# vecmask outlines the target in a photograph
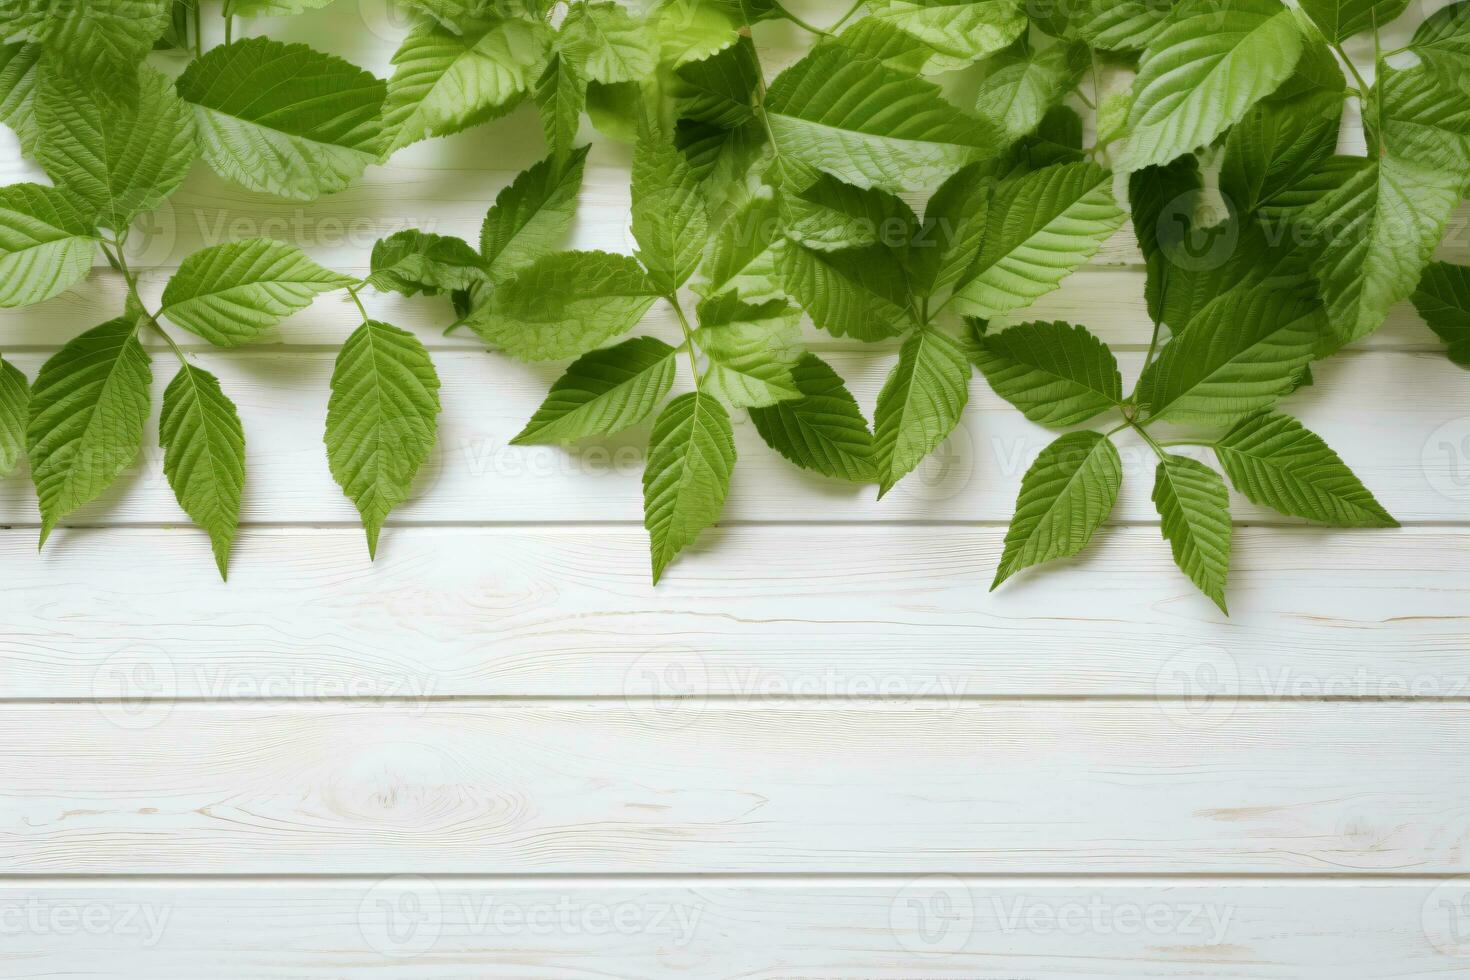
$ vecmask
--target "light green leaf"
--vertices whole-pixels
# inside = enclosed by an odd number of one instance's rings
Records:
[[[801,397],[750,410],[749,414],[758,432],[766,443],[797,466],[834,478],[859,483],[874,482],[877,478],[872,434],[858,404],[835,371],[815,354],[805,353],[791,368],[791,376]]]
[[[1303,291],[1242,288],[1230,291],[1209,303],[1145,370],[1138,384],[1138,402],[1149,409],[1150,418],[1180,423],[1227,424],[1268,407],[1291,390],[1299,370],[1310,362],[1327,328],[1320,305]]]
[[[1228,614],[1224,594],[1231,548],[1232,526],[1229,511],[1229,495],[1223,480],[1214,470],[1188,457],[1167,454],[1158,463],[1152,499],[1160,516],[1162,534],[1169,543],[1176,563],[1192,582],[1224,612]]]
[[[710,59],[735,44],[744,21],[736,4],[727,4],[697,0],[660,0],[649,15],[649,27],[659,46],[659,63],[674,68]]]
[[[1393,70],[1384,66],[1373,94],[1378,109],[1369,112],[1369,138],[1389,154],[1418,166],[1457,173],[1462,179],[1470,179],[1470,100],[1458,71],[1453,74],[1421,66],[1408,70]]]
[[[989,124],[966,114],[943,99],[936,87],[922,80],[858,56],[839,43],[824,44],[780,75],[771,86],[765,101],[768,121],[781,152],[854,185],[898,191],[928,187],[969,163],[997,155],[1005,143]]]
[[[220,347],[235,347],[252,341],[293,313],[309,306],[316,295],[351,285],[354,280],[321,267],[294,246],[257,237],[206,248],[187,257],[165,288],[160,315]]]
[[[701,531],[718,520],[723,508],[736,458],[732,425],[726,410],[711,396],[697,391],[677,397],[667,405],[655,421],[644,477],[645,525],[650,535],[653,583],[657,583],[670,561],[697,538]]]
[[[1305,428],[1296,419],[1280,414],[1262,414],[1244,420],[1213,447],[1232,484],[1250,500],[1284,514],[1332,526],[1349,527],[1398,527],[1397,523],[1337,455],[1320,437]]]
[[[697,311],[699,326],[693,338],[710,360],[702,381],[703,389],[733,408],[763,407],[802,396],[791,373],[791,366],[799,354],[799,325],[801,312],[780,299],[755,304],[745,303],[733,291],[701,302]]]
[[[1006,47],[1022,33],[1028,23],[1023,5],[1015,0],[874,0],[870,4],[871,18],[889,23],[920,41],[945,58],[944,68],[957,68]]]
[[[40,127],[35,118],[35,103],[38,78],[42,73],[39,69],[43,51],[41,45],[35,43],[18,42],[0,46],[0,122],[10,127],[18,136],[23,152],[29,155],[34,154]]]
[[[1118,159],[1118,169],[1128,171],[1164,164],[1181,155],[1209,143],[1244,116],[1251,106],[1274,90],[1289,77],[1302,51],[1302,37],[1293,13],[1277,0],[1187,0],[1174,9],[1170,22],[1145,49],[1135,83],[1129,138]]]
[[[371,259],[371,273],[365,281],[377,290],[412,296],[417,294],[436,295],[443,291],[468,290],[487,280],[481,256],[469,244],[458,238],[427,233],[414,229],[407,229],[375,243]]]
[[[981,336],[975,360],[995,392],[1022,412],[1030,420],[1053,427],[1064,427],[1080,423],[1122,403],[1122,380],[1116,359],[1107,345],[1081,326],[1058,322],[1028,322],[998,333]]]
[[[997,188],[989,210],[987,231],[979,256],[957,286],[951,305],[961,314],[989,318],[1023,308],[1059,286],[1065,276],[1091,258],[1126,218],[1111,192],[1111,175],[1090,163],[1075,163],[1049,167],[1005,180]]]
[[[752,101],[760,81],[759,66],[753,44],[749,38],[744,38],[712,57],[682,65],[674,74],[671,93],[679,117],[727,128],[734,128],[756,118]]]
[[[959,422],[968,399],[971,366],[958,342],[936,329],[926,327],[910,335],[901,348],[899,359],[880,392],[875,412],[874,458],[878,468],[880,498],[947,438]]]
[[[606,84],[643,81],[653,75],[658,63],[658,45],[646,24],[637,20],[620,4],[606,0],[573,3],[562,25],[556,47],[582,78]]]
[[[1448,356],[1460,366],[1470,368],[1470,268],[1441,262],[1428,265],[1412,298],[1421,317],[1448,346]]]
[[[164,471],[181,507],[198,526],[209,534],[221,578],[226,578],[230,549],[238,526],[241,495],[245,477],[245,452],[244,431],[234,405],[224,393],[215,375],[191,365],[183,365],[164,393],[160,429],[160,446],[165,450]]]
[[[1369,32],[1386,26],[1407,9],[1410,0],[1300,0],[1301,8],[1320,29],[1329,42],[1341,42],[1357,34]]]
[[[434,447],[439,409],[439,380],[427,351],[413,335],[391,325],[369,319],[350,336],[337,357],[332,379],[325,436],[328,459],[333,477],[361,514],[371,557],[375,555],[380,530],[390,511],[408,498],[414,478]]]
[[[661,293],[633,258],[599,251],[554,253],[539,259],[491,293],[487,304],[474,313],[468,324],[484,339],[522,360],[551,360],[579,356],[634,328]]]
[[[787,291],[806,311],[817,326],[836,336],[850,336],[863,341],[872,341],[902,334],[916,325],[901,261],[893,250],[880,245],[866,248],[829,252],[815,250],[789,242],[779,253],[778,264]]]
[[[671,293],[683,285],[697,268],[708,240],[707,214],[698,179],[682,155],[662,134],[645,131],[640,137],[634,156],[632,175],[632,232],[640,247],[637,255],[651,276],[666,293]]]
[[[1338,343],[1346,343],[1372,333],[1381,325],[1391,307],[1411,294],[1424,267],[1429,261],[1460,198],[1461,178],[1454,174],[1408,163],[1388,154],[1368,162],[1304,213],[1303,223],[1324,245],[1313,267]]]
[[[892,22],[869,17],[856,18],[837,36],[836,41],[857,55],[878,62],[887,67],[908,75],[933,74],[950,70],[953,62],[919,39],[895,26]]]
[[[97,246],[95,226],[65,191],[36,184],[23,183],[0,187],[0,308],[26,306],[51,298],[86,278],[91,269]]]
[[[143,429],[149,413],[151,373],[148,356],[135,337],[135,320],[120,317],[87,331],[69,342],[42,366],[31,393],[27,431],[27,450],[42,517],[41,544],[62,518],[100,495],[135,461],[142,446]]]
[[[1044,48],[1010,49],[985,62],[989,70],[980,85],[976,110],[981,117],[999,121],[1009,141],[1019,139],[1035,130],[1049,109],[1056,105],[1076,84],[1089,62],[1086,47],[1079,44],[1060,43]]]
[[[510,111],[531,90],[545,69],[551,42],[551,30],[542,23],[507,17],[493,17],[470,24],[462,34],[431,21],[421,24],[405,39],[392,59],[396,70],[388,85],[384,116],[384,156],[427,137],[453,134]]]
[[[432,18],[450,30],[461,32],[472,30],[474,23],[494,14],[497,7],[509,7],[514,5],[501,3],[496,0],[397,0],[398,5]]]
[[[1122,464],[1116,449],[1106,436],[1089,430],[1064,434],[1044,449],[1023,477],[1014,515],[1006,535],[1003,553],[991,591],[1020,569],[1080,553],[1111,513],[1121,486]]]
[[[28,381],[23,373],[11,363],[0,359],[0,477],[8,476],[13,472],[26,451],[26,431],[30,393]]]
[[[493,282],[501,282],[561,245],[575,218],[577,198],[582,182],[588,147],[584,146],[567,154],[558,154],[541,161],[519,174],[515,180],[498,194],[482,225],[480,243],[481,255]]]
[[[262,38],[254,38],[215,48],[190,64],[177,83],[180,95],[195,106],[203,157],[219,174],[248,188],[301,201],[342,190],[378,157],[381,129],[380,115],[387,89],[382,81],[343,60],[298,44],[288,45]]]
[[[559,54],[553,54],[534,91],[548,148],[554,154],[564,155],[573,152],[586,99],[586,82],[578,76],[568,61]]]
[[[1342,95],[1326,92],[1286,101],[1269,100],[1254,107],[1229,132],[1219,180],[1220,190],[1241,215],[1293,201],[1293,192],[1316,175],[1336,151],[1342,115]]]
[[[197,154],[195,125],[191,108],[176,96],[172,80],[146,65],[139,74],[139,87],[133,100],[117,100],[104,91],[84,88],[63,75],[50,71],[41,85],[36,108],[41,133],[36,154],[54,182],[97,213],[99,223],[117,232],[126,231],[138,215],[154,210],[177,189],[187,175]]]
[[[591,351],[575,361],[553,385],[547,397],[523,430],[510,441],[515,445],[562,443],[593,435],[610,435],[642,422],[651,415],[672,387],[676,371],[677,349],[652,337],[637,337],[608,348]]]

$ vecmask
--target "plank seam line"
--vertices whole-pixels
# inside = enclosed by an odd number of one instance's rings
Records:
[[[492,705],[507,707],[557,705],[568,708],[625,704],[695,703],[726,709],[754,710],[768,706],[805,707],[839,710],[845,708],[902,707],[921,702],[927,710],[937,706],[1025,703],[1112,705],[1200,704],[1211,699],[1179,694],[954,694],[828,695],[752,694],[740,692],[714,692],[688,695],[626,694],[475,694],[300,697],[248,697],[180,696],[155,699],[170,706],[213,707],[260,710],[314,706],[323,710],[354,706]],[[1444,705],[1470,704],[1470,695],[1290,695],[1244,694],[1218,698],[1225,705],[1411,704]],[[149,699],[125,698],[37,697],[0,697],[0,708],[92,707],[107,704],[128,705]]]
[[[386,870],[378,872],[288,872],[266,873],[205,872],[187,873],[0,873],[0,885],[68,884],[210,884],[332,884],[340,882],[367,882],[404,875],[444,882],[527,884],[610,883],[664,885],[686,882],[693,887],[785,884],[800,885],[907,884],[917,877],[940,875],[985,885],[1084,882],[1104,882],[1138,886],[1156,883],[1242,884],[1256,882],[1281,886],[1334,884],[1351,885],[1372,884],[1431,885],[1470,876],[1455,872],[1352,871],[1348,872],[976,872],[916,871],[870,872],[817,871],[803,872],[561,872],[535,873],[428,872]]]
[[[869,527],[889,530],[902,527],[919,529],[964,527],[1006,529],[1010,519],[904,519],[837,520],[788,518],[784,519],[736,519],[720,521],[710,526],[718,528],[742,527],[851,529]],[[644,522],[631,518],[626,520],[419,520],[407,519],[391,520],[384,525],[384,529],[558,529],[644,529]],[[1405,519],[1398,528],[1330,528],[1299,522],[1248,520],[1234,522],[1234,529],[1266,528],[1276,530],[1301,530],[1360,536],[1366,531],[1384,533],[1405,530],[1457,530],[1470,528],[1470,519],[1456,520],[1443,519],[1423,520]],[[124,521],[62,522],[57,529],[86,530],[173,530],[198,532],[198,528],[183,521]],[[360,522],[345,519],[340,521],[240,521],[240,529],[361,531]],[[1161,522],[1147,519],[1108,520],[1104,528],[1157,529]],[[41,524],[26,521],[0,524],[0,531],[36,531]]]

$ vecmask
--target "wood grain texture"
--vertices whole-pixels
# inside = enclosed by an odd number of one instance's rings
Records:
[[[681,883],[443,879],[408,876],[366,880],[124,883],[12,882],[0,888],[0,927],[6,927],[6,977],[123,975],[166,980],[219,976],[224,954],[230,974],[268,980],[367,975],[395,980],[476,980],[480,978],[705,977],[1026,978],[1249,978],[1324,977],[1394,979],[1460,976],[1470,947],[1456,939],[1466,881],[1284,883],[1150,880],[1127,883],[1082,879],[1046,881],[940,876],[869,881],[694,880]]]
[[[409,500],[392,514],[390,524],[506,522],[642,522],[641,478],[648,426],[571,448],[509,446],[509,441],[532,414],[560,369],[552,365],[527,365],[478,352],[440,352],[434,359],[443,383],[439,441]],[[1327,440],[1395,516],[1406,523],[1463,522],[1470,514],[1470,420],[1466,373],[1438,354],[1343,354],[1316,367],[1317,384],[1292,396],[1282,406]],[[839,483],[798,470],[766,447],[743,412],[734,414],[738,457],[724,521],[1009,522],[1022,473],[1056,434],[1028,421],[977,378],[961,425],[942,447],[879,503],[874,488]],[[241,352],[200,358],[239,406],[246,435],[248,464],[241,516],[246,523],[357,523],[357,514],[330,477],[321,438],[334,354]],[[71,525],[172,523],[184,520],[163,473],[156,437],[150,428],[140,461],[104,495],[63,522]],[[1155,523],[1158,516],[1149,498],[1157,458],[1134,434],[1119,434],[1126,481],[1113,520]],[[845,353],[829,358],[869,414],[896,355]],[[34,495],[22,473],[0,483],[0,524],[38,524]],[[1299,523],[1236,497],[1232,505],[1236,520],[1257,523]],[[155,386],[161,390],[174,371],[162,355],[155,358]],[[14,362],[33,376],[40,356],[21,353]],[[1124,355],[1125,375],[1135,375],[1142,354]],[[1208,461],[1209,451],[1186,450]]]
[[[515,701],[222,706],[142,700],[81,705],[10,705],[0,711],[1,873],[681,873],[707,872],[1068,873],[1469,872],[1470,705],[1458,703],[1027,701],[824,701],[761,703],[635,698],[585,702]]]
[[[1001,528],[744,526],[713,534],[656,588],[650,586],[646,536],[640,527],[398,528],[385,535],[376,564],[369,564],[357,529],[248,529],[240,537],[229,583],[217,582],[203,532],[183,528],[82,530],[37,558],[30,531],[0,532],[0,567],[22,570],[0,595],[0,698],[164,697],[322,701],[333,697],[719,695],[756,703],[783,697],[1131,696],[1469,697],[1470,530],[1334,531],[1241,528],[1236,535],[1228,620],[1177,571],[1156,528],[1113,528],[1080,560],[1019,577],[995,594],[986,593],[1004,537]]]

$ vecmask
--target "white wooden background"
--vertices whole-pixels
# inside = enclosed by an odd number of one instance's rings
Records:
[[[639,497],[642,432],[572,452],[506,446],[557,372],[482,352],[469,336],[442,339],[443,305],[376,297],[373,312],[424,337],[444,379],[441,450],[369,565],[354,513],[330,480],[320,440],[332,356],[355,322],[345,299],[327,296],[264,344],[230,354],[190,344],[240,405],[250,446],[244,521],[228,586],[217,581],[204,535],[186,525],[162,478],[158,451],[36,554],[37,512],[23,476],[0,486],[0,975],[8,977],[1120,977],[1438,977],[1470,975],[1470,385],[1406,305],[1381,332],[1326,364],[1289,406],[1339,450],[1406,527],[1395,531],[1313,531],[1234,500],[1239,524],[1227,621],[1173,567],[1148,499],[1153,462],[1134,445],[1116,519],[1086,557],[986,594],[1021,472],[1050,437],[975,383],[964,425],[940,455],[886,499],[805,476],[773,456],[744,424],[727,519],[651,589]],[[306,206],[253,197],[198,169],[136,257],[154,297],[182,258],[204,244],[255,233],[287,238],[342,270],[363,270],[373,239],[409,225],[473,239],[493,195],[542,151],[532,112],[408,150],[343,194]],[[1137,251],[1127,231],[1030,315],[1084,321],[1138,364],[1148,336]],[[63,298],[0,318],[0,348],[30,374],[60,343],[120,310],[121,284],[105,270]],[[384,73],[405,22],[381,0],[345,0],[297,20],[245,27],[308,41]],[[626,251],[628,148],[595,139],[573,244]],[[896,351],[814,338],[869,410]],[[771,69],[800,52],[797,33],[763,25],[757,35]],[[36,178],[7,132],[0,147],[4,181]],[[1469,209],[1455,223],[1442,254],[1470,262]]]

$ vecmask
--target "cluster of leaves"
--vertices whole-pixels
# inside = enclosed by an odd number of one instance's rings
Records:
[[[263,38],[230,40],[235,15],[295,13],[331,0],[225,0],[226,43],[204,52],[198,0],[0,0],[0,111],[57,185],[0,189],[0,306],[41,302],[86,276],[98,245],[130,284],[123,316],[76,338],[43,368],[32,391],[10,364],[0,374],[0,468],[29,455],[46,528],[99,493],[136,457],[148,411],[149,360],[137,336],[167,321],[221,347],[248,343],[325,291],[374,289],[448,296],[460,327],[519,360],[571,362],[514,442],[559,444],[652,422],[643,491],[655,578],[722,513],[737,455],[730,412],[747,412],[762,440],[797,467],[888,493],[960,424],[975,365],[997,393],[1039,424],[1066,429],[1026,473],[996,578],[1080,551],[1109,516],[1123,477],[1113,435],[1133,430],[1160,456],[1153,497],[1179,567],[1223,609],[1230,548],[1229,492],[1219,472],[1171,447],[1207,446],[1241,494],[1281,513],[1337,526],[1390,526],[1395,522],[1325,443],[1275,406],[1311,379],[1310,363],[1377,329],[1391,306],[1411,295],[1461,363],[1470,360],[1470,270],[1428,263],[1470,176],[1470,95],[1455,75],[1470,58],[1470,1],[1440,10],[1401,52],[1375,52],[1370,85],[1342,45],[1402,15],[1408,0],[966,0],[860,0],[829,28],[810,26],[774,0],[660,0],[639,14],[610,0],[405,0],[420,18],[398,49],[386,83],[336,57]],[[549,153],[499,194],[477,243],[411,229],[377,243],[364,281],[323,269],[293,247],[263,240],[227,243],[188,258],[150,312],[122,255],[133,221],[174,192],[195,156],[250,190],[306,201],[337,190],[402,147],[496,119],[530,101],[540,115]],[[438,383],[428,354],[412,335],[364,313],[338,358],[325,434],[333,474],[361,511],[371,545],[434,444]],[[212,534],[222,570],[237,519],[244,469],[241,424],[217,381],[169,343],[182,363],[162,406],[166,471],[184,509]],[[1153,336],[1131,395],[1109,348],[1080,324],[1014,321],[1096,253],[1130,217],[1145,260]],[[558,250],[571,225],[588,149],[577,142],[584,115],[603,134],[633,143],[631,254]],[[803,318],[830,336],[899,346],[870,425],[840,375],[803,344]],[[769,80],[751,28],[782,18],[817,36],[808,54]],[[154,44],[194,50],[176,84],[143,62]],[[1347,100],[1362,106],[1365,155],[1337,153]],[[672,309],[682,342],[632,335],[657,303]],[[1106,412],[1118,417],[1107,433],[1076,428]],[[684,360],[690,389],[671,398]]]

